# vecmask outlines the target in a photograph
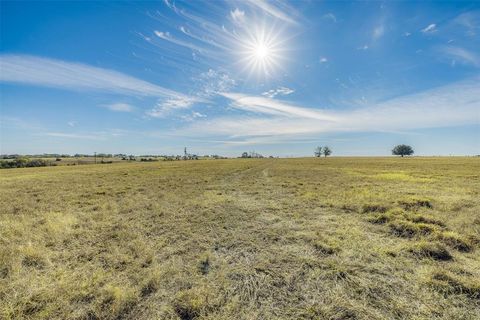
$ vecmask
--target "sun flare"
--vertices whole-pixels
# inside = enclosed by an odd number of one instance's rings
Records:
[[[256,59],[262,60],[268,58],[269,53],[270,49],[264,44],[260,44],[255,48],[255,52],[254,52]]]
[[[283,54],[285,50],[282,45],[284,44],[283,38],[278,31],[273,28],[269,29],[265,27],[253,27],[245,32],[238,40],[240,47],[239,53],[241,57],[240,58],[239,64],[241,64],[243,69],[252,75],[263,77],[271,77],[281,65],[281,60],[285,58]]]

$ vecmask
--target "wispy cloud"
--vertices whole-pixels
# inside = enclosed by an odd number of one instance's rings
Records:
[[[328,13],[324,15],[323,14],[322,18],[325,19],[333,21],[335,24],[337,21],[337,20],[336,16],[332,13]]]
[[[262,93],[262,95],[270,98],[274,98],[278,95],[287,95],[291,94],[295,92],[295,90],[285,87],[280,87],[276,89],[272,89]]]
[[[325,57],[320,57],[319,60],[320,63],[324,63],[328,62],[328,59]]]
[[[463,13],[456,17],[453,21],[455,23],[464,27],[468,36],[475,36],[480,28],[480,10],[478,11],[472,11]]]
[[[182,115],[181,118],[182,119],[185,121],[194,121],[196,119],[200,118],[204,118],[208,117],[206,115],[199,112],[193,111],[191,113],[186,115]]]
[[[200,97],[206,98],[211,97],[220,93],[229,91],[236,86],[236,82],[227,72],[219,70],[209,69],[208,71],[202,72],[199,76],[193,77],[193,79],[197,85],[197,90],[196,95]]]
[[[373,31],[372,36],[374,41],[379,39],[384,35],[385,31],[385,27],[382,25],[378,25],[380,26],[375,27]]]
[[[104,105],[104,107],[112,111],[119,112],[132,112],[136,109],[131,105],[126,103],[113,103],[115,104]]]
[[[181,109],[188,109],[194,104],[195,100],[190,98],[178,98],[174,99],[169,99],[158,102],[156,106],[152,109],[146,112],[148,116],[156,118],[163,118],[170,114],[176,110]]]
[[[207,136],[226,136],[237,141],[246,141],[254,137],[281,137],[286,140],[307,137],[324,132],[395,132],[423,128],[456,126],[479,123],[480,119],[479,111],[480,105],[480,81],[479,77],[473,79],[393,99],[368,107],[339,111],[304,108],[290,105],[280,101],[259,97],[246,96],[239,94],[225,94],[226,97],[234,101],[233,106],[245,110],[257,113],[261,115],[246,115],[238,117],[223,117],[197,122],[183,130],[185,134],[201,133]]]
[[[0,55],[0,81],[5,82],[23,83],[25,84],[74,90],[85,90],[102,91],[126,95],[143,96],[168,97],[185,97],[180,93],[124,74],[116,71],[91,66],[85,64],[68,62],[60,60],[51,59],[25,55]]]
[[[285,102],[268,98],[255,96],[250,96],[238,93],[223,93],[222,95],[232,101],[232,107],[252,112],[257,113],[289,117],[302,117],[320,120],[331,121],[336,119],[327,113],[321,110],[295,106]]]
[[[274,4],[264,0],[248,0],[244,1],[255,7],[259,8],[270,15],[285,22],[287,22],[293,24],[297,24],[297,20],[296,22],[292,17],[293,14],[295,14],[295,10],[292,8],[288,8],[287,7],[288,11],[285,11],[278,7],[274,5]]]
[[[433,33],[437,31],[436,24],[431,24],[429,25],[423,29],[422,28],[421,32],[426,34],[431,33]]]
[[[240,24],[245,22],[245,11],[239,10],[241,9],[236,8],[235,10],[230,11],[230,16],[233,21],[238,24]]]
[[[441,52],[451,58],[456,62],[458,61],[459,62],[463,64],[467,64],[472,65],[478,67],[480,67],[480,55],[478,54],[460,47],[446,46],[445,47],[441,47]]]
[[[105,137],[103,136],[91,134],[78,134],[74,133],[54,132],[48,132],[44,135],[48,136],[60,138],[76,139],[91,140],[105,140]]]
[[[154,33],[157,37],[175,44],[184,47],[188,48],[192,50],[195,50],[199,52],[203,52],[207,50],[204,50],[206,49],[196,45],[189,42],[174,38],[169,32],[163,32],[155,30]],[[188,31],[184,28],[185,29],[181,30],[181,31],[185,33]]]
[[[69,121],[68,120],[67,125],[71,127],[75,127],[76,126],[76,122],[74,121]]]

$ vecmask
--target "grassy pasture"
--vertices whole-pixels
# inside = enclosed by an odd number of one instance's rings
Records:
[[[302,159],[245,159],[140,163],[12,169],[0,171],[0,319],[396,319],[480,319],[480,158],[308,158]]]

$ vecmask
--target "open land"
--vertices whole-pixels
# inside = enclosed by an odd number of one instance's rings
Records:
[[[9,169],[0,171],[0,319],[370,319],[480,319],[480,159],[472,157],[408,158],[370,158],[245,159],[143,162]]]

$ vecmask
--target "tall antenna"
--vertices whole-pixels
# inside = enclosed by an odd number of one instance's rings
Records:
[[[187,154],[187,149],[188,148],[184,147],[184,155],[186,158]]]

